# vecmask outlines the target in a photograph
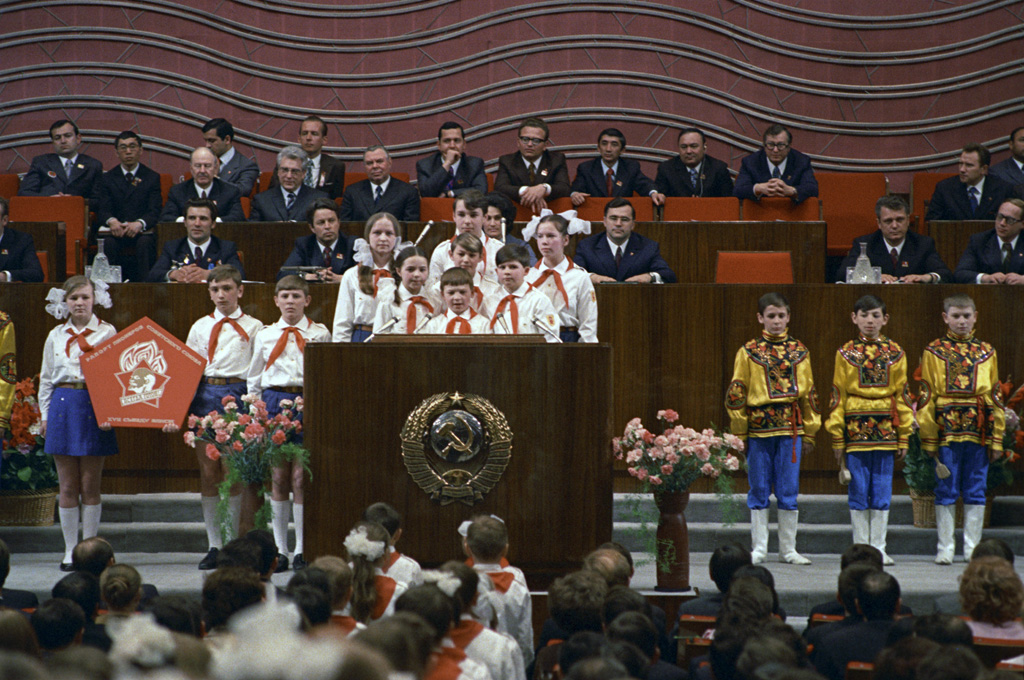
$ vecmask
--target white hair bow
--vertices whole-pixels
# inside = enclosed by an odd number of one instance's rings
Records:
[[[573,235],[581,233],[589,235],[591,232],[591,222],[578,218],[576,210],[570,210],[558,214],[568,221],[567,235]],[[540,222],[545,217],[554,214],[551,210],[544,208],[539,215],[533,217],[522,230],[522,238],[527,241],[533,239]]]

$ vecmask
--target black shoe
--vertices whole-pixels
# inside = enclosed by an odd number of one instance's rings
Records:
[[[73,563],[60,562],[60,570],[64,572],[70,572],[74,571]]]
[[[219,548],[210,548],[207,554],[200,562],[198,566],[198,570],[211,570],[216,568],[216,563],[219,552]]]
[[[276,569],[275,568],[275,573],[281,573],[287,571],[289,566],[289,561],[287,556],[283,554],[279,553],[278,556],[278,565]]]
[[[304,558],[302,553],[297,553],[293,559],[293,563],[292,567],[294,571],[300,571],[304,569],[308,566]]]

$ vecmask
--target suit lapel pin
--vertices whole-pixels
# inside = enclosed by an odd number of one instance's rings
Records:
[[[50,179],[56,178],[57,174],[52,170],[47,172],[48,177],[52,178]]]
[[[618,180],[615,182],[616,186],[621,187],[623,184],[621,180]]]
[[[84,165],[80,164],[78,164],[74,167],[77,167],[79,169],[84,169]]]
[[[547,169],[543,169],[540,171],[540,175],[545,177],[548,175],[548,171]]]
[[[9,253],[8,249],[3,249],[1,250],[0,251],[0,255],[6,256],[10,254]]]

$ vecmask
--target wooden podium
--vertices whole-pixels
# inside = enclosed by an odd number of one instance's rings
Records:
[[[342,553],[344,537],[368,505],[381,500],[393,504],[403,516],[403,533],[398,547],[429,567],[451,559],[464,559],[457,526],[478,513],[498,515],[506,522],[510,536],[509,560],[526,572],[531,588],[544,588],[554,577],[579,568],[582,557],[612,536],[612,353],[609,345],[525,343],[450,343],[438,338],[431,341],[416,337],[416,343],[311,344],[306,347],[305,408],[305,441],[312,454],[312,476],[306,496],[306,557]],[[483,397],[504,414],[513,433],[511,459],[499,481],[475,506],[434,502],[412,479],[403,464],[400,434],[410,413],[431,395],[455,392]]]

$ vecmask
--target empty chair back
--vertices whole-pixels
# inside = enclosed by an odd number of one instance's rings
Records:
[[[793,284],[794,280],[791,256],[790,251],[718,251],[715,282],[720,283],[769,284]]]

